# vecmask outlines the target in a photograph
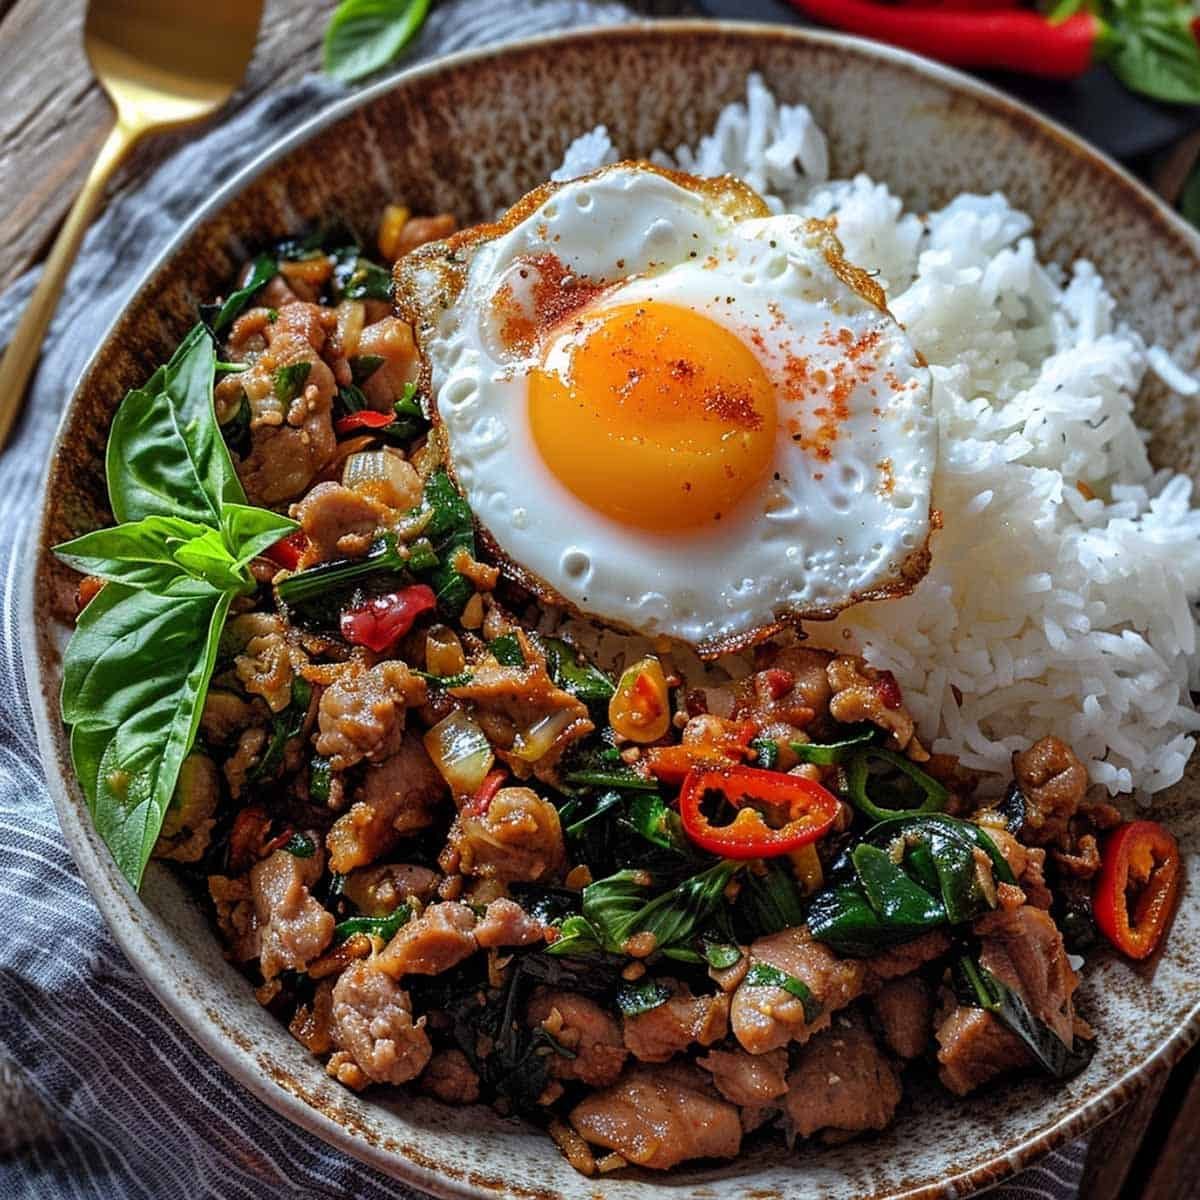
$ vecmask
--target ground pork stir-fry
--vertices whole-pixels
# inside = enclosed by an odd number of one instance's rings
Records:
[[[1007,797],[980,799],[973,774],[923,747],[895,679],[858,658],[809,648],[795,632],[758,647],[731,678],[687,667],[668,651],[605,671],[548,630],[544,611],[488,563],[430,424],[412,333],[388,305],[388,271],[339,240],[280,246],[267,277],[222,335],[215,407],[250,503],[292,513],[300,528],[252,563],[258,592],[235,599],[199,726],[156,851],[202,884],[229,955],[252,979],[259,997],[342,1084],[357,1090],[408,1085],[449,1105],[482,1102],[544,1124],[573,1166],[588,1172],[735,1157],[748,1138],[840,1140],[888,1126],[901,1102],[906,1070],[932,1071],[958,1096],[1017,1070],[1064,1078],[1087,1064],[1092,1035],[1074,1007],[1078,981],[1069,950],[1084,932],[1077,885],[1099,870],[1098,835],[1120,819],[1109,806],[1088,806],[1086,771],[1066,743],[1047,735],[1016,756]],[[397,252],[453,231],[450,216],[410,221]]]

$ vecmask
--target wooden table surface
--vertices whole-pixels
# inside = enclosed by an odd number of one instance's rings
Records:
[[[92,78],[80,43],[84,0],[0,0],[0,207],[0,290],[44,255],[113,119],[108,101]],[[1093,1139],[1080,1200],[1179,1200],[1200,1195],[1200,1051],[1198,1047],[1168,1076],[1160,1077],[1137,1101],[1105,1123]],[[223,115],[233,112],[267,90],[301,76],[319,66],[319,43],[334,0],[267,0],[260,40],[245,82]],[[194,130],[147,140],[124,165],[113,184],[114,194],[133,188]],[[1200,149],[1200,135],[1189,138],[1154,167],[1152,182],[1173,200]]]

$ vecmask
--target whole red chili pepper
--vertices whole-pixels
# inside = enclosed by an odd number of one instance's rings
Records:
[[[1007,69],[1041,77],[1067,79],[1079,76],[1106,51],[1109,34],[1108,26],[1091,12],[1079,12],[1056,24],[1034,10],[965,11],[891,6],[866,0],[790,0],[793,6],[810,17],[844,31],[876,39],[956,66]]]

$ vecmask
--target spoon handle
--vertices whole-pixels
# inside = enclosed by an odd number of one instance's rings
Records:
[[[106,139],[76,200],[65,220],[44,265],[42,274],[0,364],[0,450],[7,444],[13,424],[23,408],[27,384],[39,360],[43,337],[54,311],[67,275],[110,176],[137,140],[140,132],[118,121]]]

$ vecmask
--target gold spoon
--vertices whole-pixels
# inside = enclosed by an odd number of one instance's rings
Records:
[[[107,138],[49,254],[40,279],[0,365],[0,450],[7,442],[13,424],[22,408],[27,384],[40,356],[43,336],[85,232],[114,170],[143,136],[203,119],[222,105],[241,82],[255,45],[264,0],[90,0],[84,26],[84,44],[92,69],[116,108],[116,124]]]

